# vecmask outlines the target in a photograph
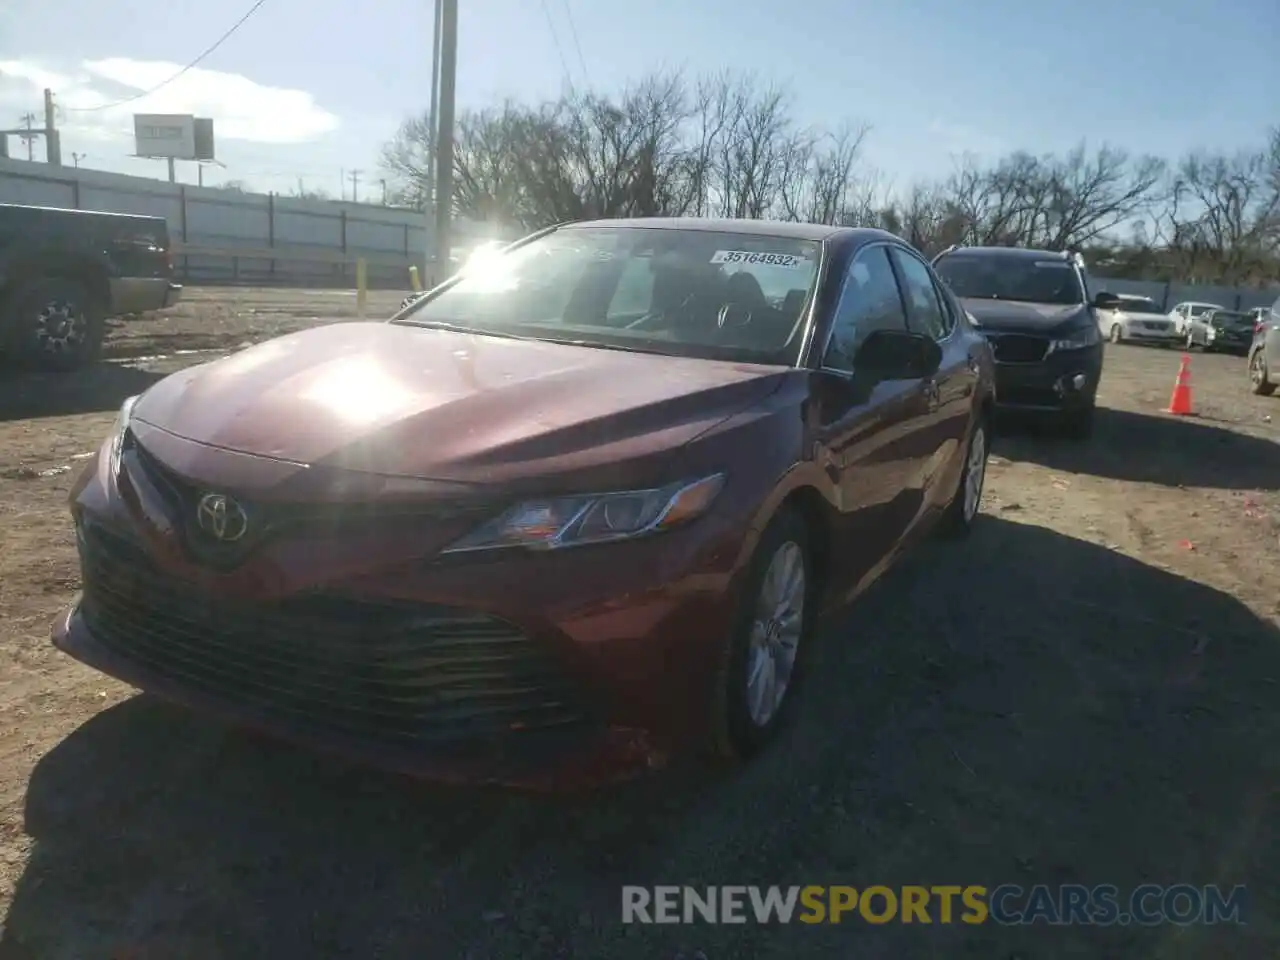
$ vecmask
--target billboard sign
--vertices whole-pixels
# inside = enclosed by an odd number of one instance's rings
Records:
[[[194,117],[189,115],[149,114],[136,114],[134,118],[136,147],[136,156],[150,158],[169,158],[185,160],[213,160],[213,124],[211,119]]]

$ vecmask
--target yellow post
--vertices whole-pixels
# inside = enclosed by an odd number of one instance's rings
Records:
[[[358,258],[356,266],[356,278],[357,288],[356,295],[357,315],[360,320],[365,319],[367,299],[367,261],[363,258]]]
[[[419,271],[417,265],[410,265],[409,271],[412,289],[414,293],[418,293],[422,292],[422,288]]]

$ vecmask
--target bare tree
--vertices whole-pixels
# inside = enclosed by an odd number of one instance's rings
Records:
[[[788,88],[763,82],[751,74],[717,73],[688,82],[678,73],[654,73],[614,95],[579,90],[537,105],[509,102],[459,115],[455,132],[453,208],[460,216],[533,228],[574,219],[668,215],[768,218],[883,227],[930,254],[951,244],[1017,245],[1054,249],[1087,248],[1091,256],[1137,275],[1184,276],[1242,282],[1275,274],[1280,258],[1280,127],[1259,151],[1232,157],[1196,154],[1170,168],[1159,157],[1133,156],[1108,144],[1090,150],[1084,143],[1061,155],[1016,151],[996,159],[961,158],[949,176],[898,188],[863,164],[868,128],[850,120],[829,129],[797,125]],[[382,151],[390,201],[421,208],[433,179],[428,118],[409,117]]]

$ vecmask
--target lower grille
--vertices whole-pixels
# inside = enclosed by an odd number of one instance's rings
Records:
[[[1049,342],[1046,338],[1017,334],[1004,334],[990,337],[995,358],[998,362],[1015,363],[1034,363],[1043,360],[1048,351]]]
[[[442,606],[383,604],[323,594],[274,604],[230,600],[163,574],[142,548],[95,525],[88,525],[80,539],[84,592],[81,613],[96,639],[113,652],[181,686],[317,731],[405,746],[453,743],[508,735],[513,731],[569,727],[585,722],[585,712],[555,659],[510,623]]]

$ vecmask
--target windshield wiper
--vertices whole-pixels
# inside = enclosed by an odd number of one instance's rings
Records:
[[[424,329],[430,329],[479,336],[513,339],[524,341],[535,341],[539,338],[514,333],[502,330],[476,328],[439,320],[415,320],[405,317],[391,322],[398,324],[409,325]]]

